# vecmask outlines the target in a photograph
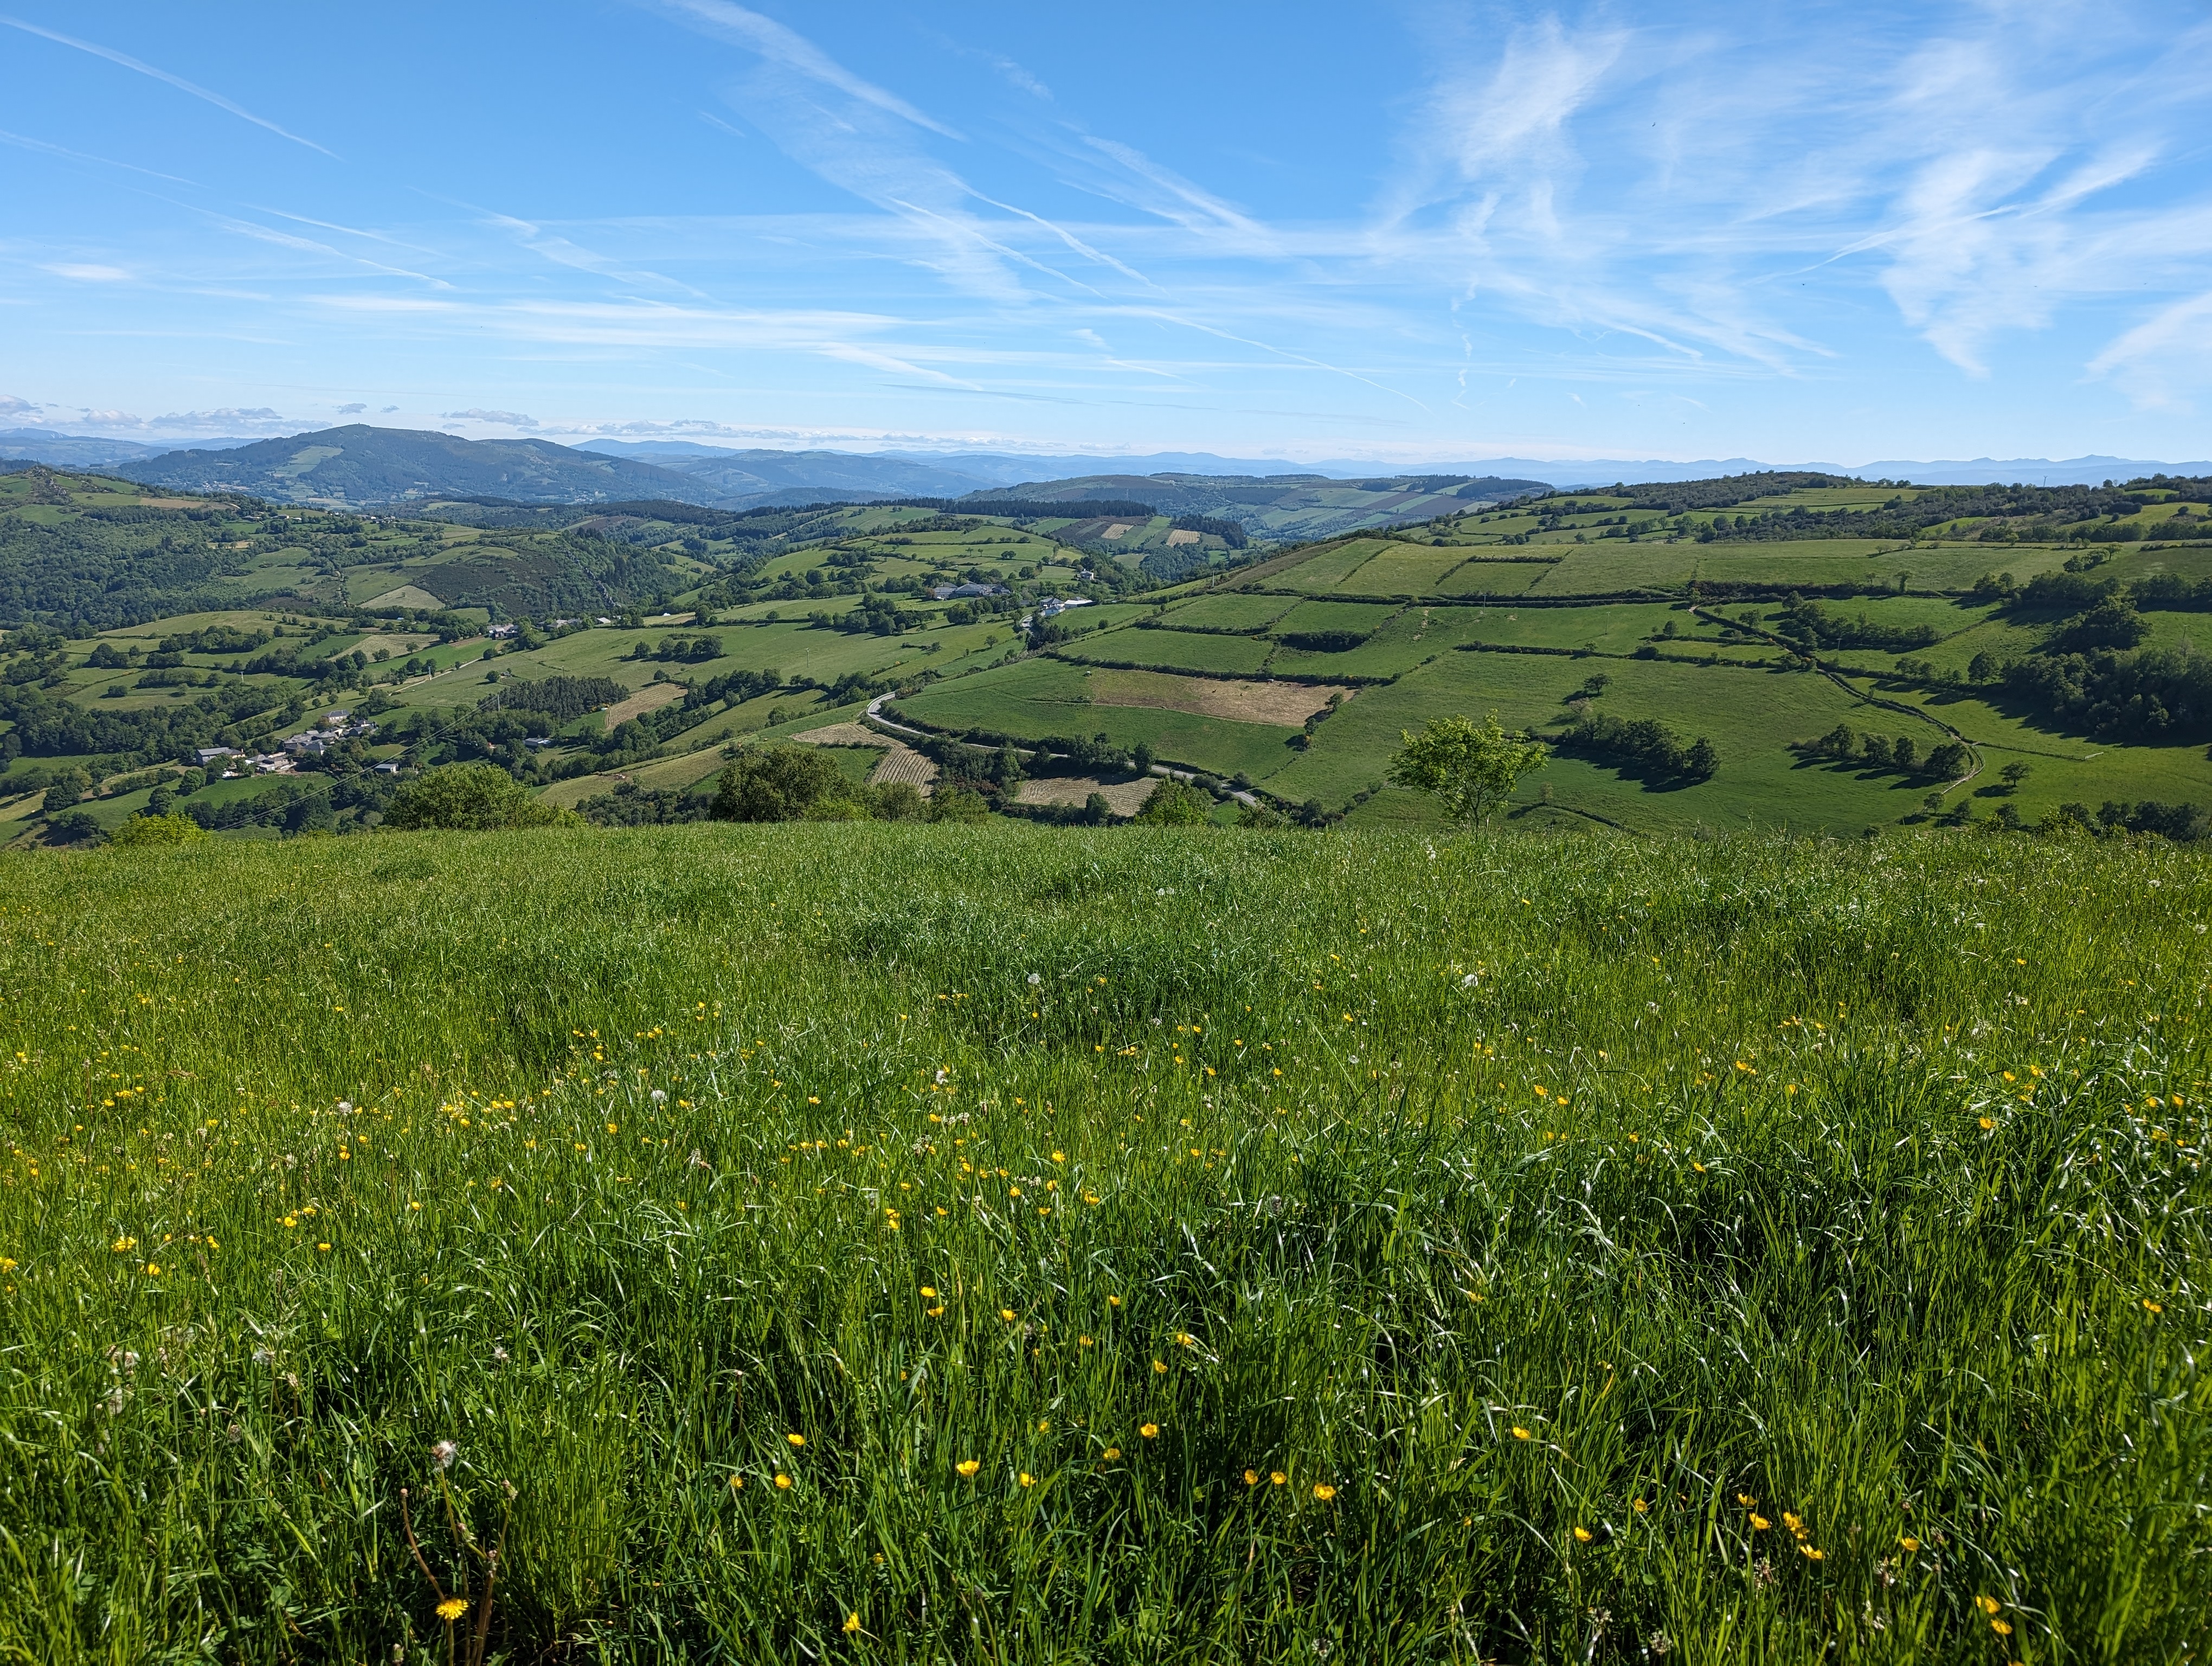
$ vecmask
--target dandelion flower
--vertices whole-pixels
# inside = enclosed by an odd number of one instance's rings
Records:
[[[1998,1614],[2001,1606],[1997,1600],[1987,1596],[1977,1596],[1976,1604],[1986,1616],[1993,1617]]]
[[[1154,1371],[1159,1374],[1165,1374],[1167,1368],[1164,1361],[1156,1359],[1152,1362]]]
[[[1577,1541],[1585,1544],[1591,1542],[1593,1535],[1589,1529],[1577,1525],[1573,1529],[1573,1535]]]
[[[1648,1512],[1649,1506],[1647,1502],[1639,1497],[1632,1502],[1632,1509],[1638,1514],[1644,1514]]]
[[[1809,1560],[1819,1561],[1824,1560],[1825,1552],[1808,1544],[1800,1543],[1798,1548]]]
[[[1323,1502],[1333,1500],[1337,1490],[1334,1487],[1325,1484],[1316,1484],[1312,1490],[1314,1498]]]
[[[945,1310],[945,1307],[941,1304],[926,1310],[927,1316],[933,1317],[942,1317]]]
[[[744,1484],[743,1475],[733,1474],[729,1477],[728,1484],[732,1491],[741,1491]]]
[[[1025,1488],[1032,1487],[1036,1484],[1035,1477],[1024,1471],[1018,1474],[1018,1482],[1020,1486]]]
[[[1117,1447],[1109,1446],[1102,1455],[1103,1458],[1108,1461],[1116,1460],[1121,1456],[1121,1450]]]
[[[1994,1126],[1993,1118],[1984,1115],[1978,1119],[1978,1125],[1982,1130],[1986,1131],[1991,1130]]]
[[[964,1478],[973,1479],[980,1468],[980,1461],[970,1459],[961,1462],[956,1465],[957,1472]]]
[[[2147,1310],[2154,1315],[2163,1313],[2162,1304],[2144,1298],[2142,1304]]]
[[[1532,1432],[1526,1428],[1519,1426],[1512,1426],[1510,1432],[1515,1438],[1524,1441],[1533,1439]]]
[[[794,1449],[803,1448],[806,1442],[803,1434],[794,1432],[787,1434],[787,1441]]]
[[[1139,1434],[1147,1440],[1156,1438],[1158,1432],[1158,1426],[1153,1423],[1148,1422],[1140,1426]]]
[[[1909,1554],[1916,1554],[1920,1545],[1917,1538],[1911,1535],[1900,1536],[1898,1541],[1900,1547]]]
[[[780,1472],[775,1475],[775,1484],[779,1490],[789,1490],[793,1483],[789,1474]]]
[[[1993,1632],[2001,1637],[2011,1635],[2013,1628],[2009,1623],[2002,1620],[1991,1620],[1990,1625]]]
[[[1749,1518],[1754,1530],[1765,1530],[1771,1527],[1771,1523],[1766,1518],[1753,1512]]]
[[[848,1614],[843,1625],[843,1632],[848,1634],[857,1633],[861,1628],[861,1621],[857,1613],[852,1613]]]
[[[1277,1470],[1270,1473],[1270,1483],[1279,1487],[1286,1484],[1287,1477],[1284,1472]]]
[[[461,1617],[467,1611],[468,1602],[460,1597],[452,1597],[439,1602],[435,1610],[440,1618],[450,1624]]]
[[[939,1292],[934,1287],[926,1285],[921,1287],[921,1295],[927,1299],[933,1300],[937,1298]]]
[[[1108,1299],[1110,1306],[1117,1308],[1122,1304],[1122,1298],[1117,1295],[1109,1295]]]
[[[1249,1487],[1253,1487],[1258,1485],[1261,1478],[1256,1471],[1249,1468],[1243,1472],[1243,1478],[1245,1484]]]
[[[1000,1311],[1000,1316],[1004,1322],[1012,1322],[1016,1319],[1017,1314],[1011,1309],[1002,1308]]]

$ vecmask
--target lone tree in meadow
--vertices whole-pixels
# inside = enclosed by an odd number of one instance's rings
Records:
[[[1386,775],[1390,782],[1432,793],[1451,818],[1468,826],[1479,824],[1510,795],[1520,777],[1547,763],[1550,749],[1541,742],[1505,733],[1492,712],[1480,727],[1463,714],[1431,720],[1420,733],[1401,732],[1401,745]]]

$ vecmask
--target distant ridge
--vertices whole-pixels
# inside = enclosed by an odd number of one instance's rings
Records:
[[[1501,455],[1395,468],[1365,459],[1334,459],[1312,464],[1173,451],[1130,456],[985,451],[737,449],[686,440],[591,440],[572,447],[542,439],[469,440],[453,434],[352,425],[272,439],[211,438],[167,448],[136,440],[40,429],[0,429],[0,457],[70,468],[114,470],[142,483],[185,489],[236,489],[279,501],[376,507],[448,496],[490,496],[537,503],[586,503],[648,497],[733,508],[903,497],[960,498],[976,492],[1105,480],[1186,483],[1167,496],[1189,505],[1196,482],[1249,487],[1262,482],[1461,479],[1577,489],[1622,482],[1672,483],[1784,469],[1937,484],[2095,485],[2155,474],[2198,476],[2212,473],[2212,461],[2170,462],[2094,454],[2056,460],[2033,458],[1781,464],[1741,457],[1676,461],[1647,459],[1547,459]]]
[[[497,496],[520,502],[576,502],[656,498],[696,503],[719,502],[721,494],[688,476],[634,459],[593,455],[540,440],[470,441],[447,434],[352,425],[215,451],[182,450],[121,463],[114,471],[136,482],[177,489],[240,491],[276,502],[368,507],[426,501],[446,496]]]
[[[2202,461],[2178,463],[2094,455],[2065,459],[2026,459],[1925,461],[1891,459],[1850,465],[1820,461],[1778,463],[1739,457],[1678,462],[1658,459],[1541,459],[1497,457],[1434,465],[1438,471],[1534,475],[1562,489],[1583,489],[1620,483],[1682,482],[1768,471],[1804,471],[1876,479],[1898,479],[1917,484],[1961,484],[2096,485],[2109,478],[2116,482],[2153,474],[2200,475],[2212,471],[2212,464]],[[1332,462],[1316,466],[1332,471],[1345,465]]]
[[[0,456],[61,467],[88,469],[105,468],[130,460],[156,456],[174,449],[173,442],[151,444],[104,435],[75,435],[42,429],[0,429]],[[255,443],[245,438],[218,438],[192,442],[198,449],[224,449]]]

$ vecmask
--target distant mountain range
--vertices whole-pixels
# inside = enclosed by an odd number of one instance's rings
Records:
[[[630,459],[597,455],[538,440],[471,441],[440,432],[390,429],[357,424],[216,451],[192,448],[121,462],[113,472],[143,484],[180,489],[239,491],[276,502],[364,507],[423,502],[442,497],[481,496],[556,502],[663,499],[703,504],[718,503],[724,495],[686,475]]]
[[[686,441],[591,441],[573,447],[539,439],[469,441],[447,433],[354,425],[274,440],[212,439],[172,450],[136,441],[39,429],[0,429],[0,456],[70,468],[109,470],[142,483],[181,489],[240,491],[275,501],[369,508],[486,496],[538,504],[584,504],[653,498],[727,509],[914,496],[962,498],[978,492],[1025,499],[1134,496],[1168,512],[1238,518],[1261,537],[1311,537],[1385,521],[1424,498],[1510,496],[1543,485],[1564,488],[1707,478],[1778,467],[1753,459],[1553,460],[1498,456],[1435,465],[1419,473],[1376,474],[1373,464],[1340,459],[1314,465],[1178,452],[1133,457],[968,452],[733,449]],[[1884,460],[1850,466],[1818,463],[1787,466],[1930,484],[2091,484],[2155,473],[2212,475],[2212,465],[2089,455],[2065,459]],[[1342,500],[1339,488],[1357,488],[1362,496]]]
[[[2212,475],[2212,460],[2178,463],[2093,455],[2065,459],[2026,459],[1927,461],[1887,459],[1849,465],[1819,461],[1781,464],[1742,458],[1676,462],[1652,459],[1547,460],[1501,457],[1437,465],[1440,471],[1506,474],[1534,473],[1560,489],[1571,489],[1612,484],[1698,480],[1774,470],[1800,471],[1851,476],[1869,479],[1896,479],[1924,485],[1964,484],[2094,485],[2159,473],[2193,476]]]
[[[42,429],[0,429],[0,457],[46,464],[52,466],[86,469],[105,468],[128,460],[156,456],[176,449],[173,443],[150,444],[107,436],[74,435]],[[245,438],[216,438],[192,442],[199,449],[223,449],[255,443]]]

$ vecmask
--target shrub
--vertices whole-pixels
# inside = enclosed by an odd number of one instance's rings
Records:
[[[489,763],[471,763],[435,768],[400,790],[386,813],[384,825],[399,830],[494,830],[578,823],[580,817],[540,802],[504,770]]]
[[[933,823],[974,824],[987,820],[989,815],[988,803],[980,793],[964,787],[941,784],[928,802],[927,818]]]
[[[47,843],[53,845],[73,845],[101,842],[104,836],[96,820],[88,812],[73,809],[49,820],[45,837]]]
[[[709,814],[714,820],[737,822],[778,822],[801,819],[849,819],[852,816],[830,813],[826,806],[835,803],[850,804],[857,814],[866,814],[854,801],[854,791],[834,762],[818,748],[785,745],[746,752],[721,773]]]
[[[109,845],[118,848],[188,844],[208,840],[211,836],[188,815],[176,814],[148,814],[127,820],[109,836]]]
[[[927,804],[915,786],[906,781],[883,783],[870,789],[868,807],[876,819],[897,822],[916,822],[927,819]]]
[[[1206,823],[1211,808],[1211,800],[1196,788],[1174,777],[1163,777],[1156,785],[1134,818],[1139,823],[1150,825],[1194,825]]]

